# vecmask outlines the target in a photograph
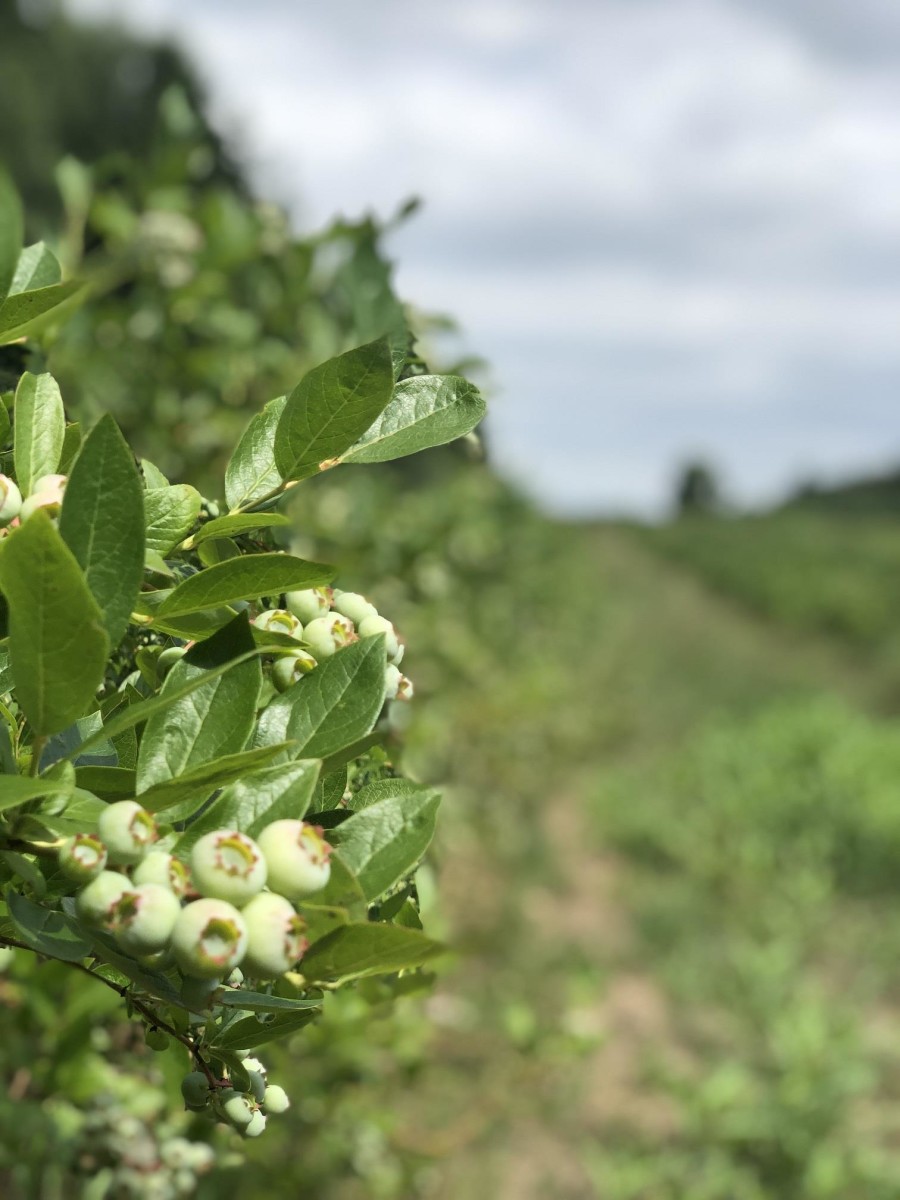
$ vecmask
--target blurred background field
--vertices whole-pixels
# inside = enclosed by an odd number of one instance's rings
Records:
[[[375,580],[372,597],[404,633],[417,694],[403,735],[405,768],[444,787],[443,819],[421,899],[428,922],[454,949],[431,991],[390,1005],[377,983],[341,1000],[281,1055],[296,1100],[288,1120],[201,1184],[200,1197],[414,1200],[894,1200],[900,1180],[900,479],[880,474],[848,486],[819,485],[748,516],[703,490],[665,521],[553,518],[494,470],[490,424],[486,458],[469,444],[389,468],[356,468],[305,484],[293,509],[304,551],[343,562],[345,587]],[[383,241],[394,219],[344,219],[301,239],[280,211],[262,202],[206,117],[194,75],[175,51],[56,20],[37,26],[6,3],[2,60],[17,70],[20,118],[3,109],[3,151],[34,213],[32,234],[53,240],[67,268],[90,279],[94,295],[50,343],[50,362],[71,408],[86,420],[109,407],[139,448],[168,472],[205,488],[250,414],[322,358],[375,334],[398,305]],[[80,992],[62,1007],[62,972],[15,960],[0,979],[0,1194],[13,1200],[96,1200],[83,1119],[102,1094],[119,1092],[118,1059],[177,1091],[178,1065],[131,1043],[100,997]],[[423,358],[450,367],[463,357],[447,320],[412,310]],[[155,65],[137,102],[114,65],[138,52]],[[45,1008],[24,988],[37,969],[44,981]]]

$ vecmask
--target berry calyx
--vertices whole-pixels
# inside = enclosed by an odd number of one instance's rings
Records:
[[[299,640],[302,635],[303,629],[301,623],[293,613],[286,609],[272,609],[261,612],[253,621],[253,625],[261,631],[281,634],[295,638]]]
[[[91,834],[79,833],[65,840],[59,850],[59,864],[64,873],[71,879],[82,882],[87,882],[97,877],[106,866],[108,857],[107,848],[99,838]]]
[[[142,860],[150,845],[159,837],[154,818],[134,800],[124,800],[108,805],[99,818],[98,831],[101,840],[106,844],[110,861],[117,864],[133,864]]]
[[[219,830],[205,835],[196,842],[191,852],[191,874],[196,888],[202,895],[223,900],[240,907],[262,890],[267,878],[267,865],[259,846],[248,836],[237,831]]]
[[[306,923],[294,910],[290,902],[284,897],[272,892],[262,892],[251,900],[242,912],[248,931],[248,946],[244,964],[245,970],[256,977],[265,979],[277,977],[290,970],[302,957],[308,947],[308,941],[305,935]]]
[[[286,593],[285,599],[286,608],[304,625],[326,614],[329,610],[333,596],[333,589],[325,587],[291,591]]]
[[[173,929],[171,942],[176,961],[184,974],[208,979],[221,978],[242,960],[245,954],[248,940],[246,926],[238,910],[224,900],[210,898],[194,901],[182,909]]]
[[[290,900],[298,900],[324,888],[330,876],[330,860],[331,848],[322,835],[322,829],[299,820],[283,819],[272,823],[259,835],[258,842],[267,862],[269,885],[278,894]]]

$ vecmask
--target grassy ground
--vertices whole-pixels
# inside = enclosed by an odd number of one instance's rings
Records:
[[[900,1193],[900,921],[900,743],[891,719],[898,687],[894,669],[820,633],[758,616],[653,550],[627,530],[534,526],[506,556],[504,572],[483,578],[469,597],[412,605],[402,618],[426,693],[409,730],[409,762],[426,778],[452,779],[434,863],[444,933],[461,952],[430,998],[406,1006],[400,1057],[379,1053],[379,1022],[364,1005],[346,1026],[346,1072],[326,1123],[320,1106],[304,1115],[311,1143],[328,1123],[352,1148],[337,1173],[332,1163],[309,1194],[327,1200],[396,1197],[598,1200],[736,1200],[894,1197]]]

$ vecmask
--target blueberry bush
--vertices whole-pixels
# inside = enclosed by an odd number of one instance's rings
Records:
[[[40,969],[20,976],[31,990],[65,990],[65,976],[89,977],[90,1005],[101,992],[143,1029],[142,1041],[177,1067],[185,1110],[254,1139],[290,1105],[291,1079],[271,1080],[256,1052],[317,1020],[326,995],[376,976],[398,994],[428,983],[424,968],[443,948],[422,929],[414,874],[434,833],[439,794],[402,776],[395,763],[396,708],[412,698],[402,641],[389,618],[359,593],[337,587],[338,568],[298,556],[296,529],[282,502],[302,483],[342,465],[385,463],[468,435],[485,415],[482,396],[461,376],[426,374],[394,309],[384,335],[321,362],[252,418],[229,458],[216,499],[169,479],[148,459],[136,459],[110,413],[88,427],[67,419],[64,394],[44,358],[54,330],[86,296],[77,281],[62,281],[59,262],[43,243],[22,247],[22,209],[10,184],[0,182],[0,344],[6,347],[0,430],[0,944],[15,957],[33,955]],[[128,1081],[86,1119],[63,1107],[34,1135],[52,1145],[63,1140],[93,1178],[91,1196],[189,1195],[210,1161],[209,1148],[181,1137],[174,1115],[130,1109]],[[92,1038],[90,1070],[103,1075],[103,1039]]]

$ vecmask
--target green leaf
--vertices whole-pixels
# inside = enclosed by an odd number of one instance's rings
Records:
[[[258,656],[262,652],[255,649],[190,680],[180,687],[131,705],[110,720],[61,757],[68,761],[79,760],[96,747],[115,739],[125,732],[164,712],[193,693],[227,672]]]
[[[342,860],[355,875],[367,900],[375,900],[411,872],[422,857],[433,837],[440,796],[434,790],[422,787],[414,793],[384,799],[365,808],[351,816],[329,835],[339,849]]]
[[[253,1016],[238,1021],[228,1026],[214,1037],[210,1045],[215,1051],[236,1050],[252,1050],[276,1040],[280,1040],[301,1029],[317,1018],[320,1010],[311,1008],[310,1010],[279,1014],[275,1018],[264,1023]]]
[[[121,767],[112,767],[87,765],[76,768],[76,780],[79,788],[91,793],[106,800],[116,800],[134,795],[136,778],[134,770]]]
[[[318,776],[319,760],[298,760],[254,772],[225,789],[199,818],[191,824],[178,841],[177,849],[182,855],[204,834],[220,828],[233,828],[254,836],[274,820],[287,818],[300,819],[305,815]]]
[[[144,493],[144,506],[146,526],[146,547],[164,555],[185,538],[196,523],[199,516],[202,501],[199,492],[188,485],[175,485],[149,489]],[[146,475],[148,465],[145,459],[143,466]]]
[[[183,580],[169,595],[157,611],[160,617],[182,616],[238,601],[279,593],[286,590],[314,587],[328,583],[335,575],[334,569],[322,564],[309,562],[286,554],[268,553],[248,555],[219,563]]]
[[[382,800],[396,798],[414,797],[421,792],[422,786],[407,779],[399,778],[388,778],[374,781],[351,794],[347,803],[347,808],[352,811],[359,811]]]
[[[283,481],[275,464],[274,449],[276,430],[288,398],[283,396],[269,402],[262,411],[253,417],[238,444],[226,469],[225,484],[226,500],[231,510],[245,507],[275,490]]]
[[[205,524],[191,540],[192,545],[197,545],[211,538],[225,538],[260,529],[279,526],[291,526],[292,522],[290,518],[280,513],[260,513],[258,514],[231,514],[214,519]]]
[[[151,812],[167,811],[167,819],[171,821],[186,820],[216,790],[255,771],[271,762],[285,749],[285,745],[270,747],[263,747],[222,756],[136,794],[142,806]],[[179,811],[171,812],[177,805]]]
[[[145,458],[140,460],[140,468],[146,490],[159,490],[164,489],[170,486],[169,481],[155,465],[148,459]]]
[[[277,428],[275,440],[275,461],[281,475],[288,480],[304,479],[331,465],[361,437],[390,401],[393,389],[393,369],[389,344],[386,339],[380,339],[332,359],[309,372],[289,396]]]
[[[59,262],[44,242],[38,242],[25,248],[21,251],[9,289],[9,296],[57,284],[61,282],[61,270]]]
[[[25,371],[20,380],[16,392],[14,411],[15,423],[14,459],[17,482],[23,496],[30,496],[35,481],[45,475],[56,473],[65,437],[65,417],[60,390],[56,381],[49,373],[33,374]]]
[[[216,669],[254,647],[247,618],[242,614],[210,638],[194,647],[169,671],[159,697],[179,691],[184,685],[213,672],[202,687],[153,716],[147,721],[140,747],[137,770],[138,794],[200,765],[243,750],[252,732],[261,680],[261,669],[257,659],[248,660],[221,675]]]
[[[18,893],[11,887],[4,893],[12,920],[22,941],[41,955],[74,963],[89,955],[90,947],[80,936],[70,918],[59,912],[37,905]]]
[[[29,777],[14,775],[0,775],[0,810],[5,810],[34,799],[49,795],[65,795],[72,792],[71,784],[44,779],[40,777]]]
[[[58,466],[58,473],[68,475],[75,458],[82,444],[82,432],[80,423],[73,422],[66,425],[62,449]]]
[[[293,1012],[321,1008],[322,1004],[322,997],[292,999],[255,992],[238,988],[233,990],[224,990],[218,998],[218,1003],[224,1007],[237,1008],[244,1011],[258,1013],[281,1012]]]
[[[144,531],[143,490],[133,457],[113,418],[107,414],[100,419],[86,439],[76,460],[65,490],[59,525],[60,533],[83,570],[89,587],[103,615],[104,624],[112,646],[117,646],[126,629],[140,589],[144,567]]]
[[[84,291],[83,284],[75,279],[67,282],[9,296],[0,305],[0,344],[7,344],[28,334],[33,335],[69,311],[74,305],[68,302],[81,297]]]
[[[309,982],[338,980],[389,973],[418,966],[445,952],[444,947],[416,930],[384,924],[368,923],[354,923],[340,927],[312,946],[301,962],[301,972]]]
[[[0,554],[0,586],[9,604],[10,656],[18,701],[35,733],[41,736],[62,731],[86,711],[103,679],[109,648],[101,614],[75,559],[46,514],[39,510],[7,538]]]
[[[331,871],[328,883],[325,888],[298,906],[306,918],[310,921],[310,913],[314,910],[332,909],[345,910],[353,919],[364,920],[367,908],[364,894],[358,882],[342,860],[340,852],[336,851],[331,857]]]
[[[382,708],[384,691],[385,649],[384,637],[380,635],[357,642],[339,651],[273,701],[264,711],[260,719],[255,740],[257,745],[291,741],[297,743],[297,755],[305,757],[324,758],[359,740],[371,730]]]
[[[37,818],[41,824],[58,836],[69,836],[73,833],[95,830],[101,814],[108,805],[91,794],[76,788],[72,795],[57,807],[53,805],[53,811],[49,811],[50,805],[45,800]]]
[[[399,383],[388,406],[358,441],[340,457],[343,463],[374,463],[392,460],[452,441],[470,432],[485,416],[486,405],[478,390],[466,380],[453,376],[424,375],[410,378]]]
[[[5,298],[14,275],[22,245],[23,233],[23,217],[21,203],[17,192],[7,172],[0,169],[0,302]]]

